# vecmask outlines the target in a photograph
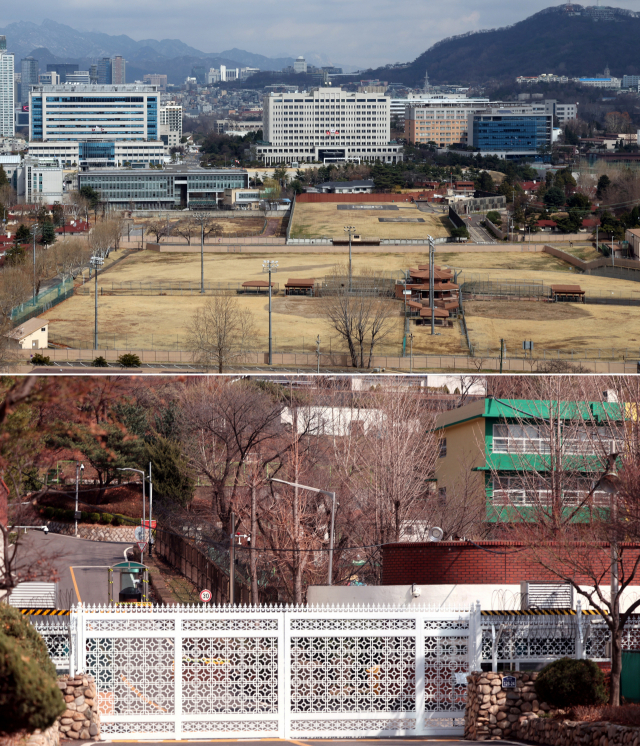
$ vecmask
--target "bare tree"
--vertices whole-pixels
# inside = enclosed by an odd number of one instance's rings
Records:
[[[170,224],[165,220],[158,219],[156,220],[150,221],[145,225],[146,232],[156,237],[156,242],[159,243],[162,237],[169,235],[171,230]]]
[[[322,300],[322,312],[331,328],[337,332],[347,345],[353,368],[370,368],[375,348],[388,337],[393,330],[394,321],[397,316],[397,309],[391,300],[363,292],[350,292],[347,286],[338,290],[335,294],[325,296]]]
[[[54,268],[56,273],[65,280],[70,279],[74,279],[80,273],[82,268],[90,258],[91,250],[86,240],[74,238],[68,238],[57,242],[49,251]]]
[[[110,249],[114,247],[114,227],[111,221],[103,221],[94,225],[90,232],[88,237],[89,245],[92,251],[99,256],[106,257]]]
[[[236,360],[243,356],[248,349],[254,348],[257,343],[257,334],[252,313],[247,309],[243,309],[236,298],[226,295],[219,295],[207,300],[202,307],[195,312],[187,326],[187,348],[192,352],[194,362],[204,367],[215,366],[220,374]]]
[[[23,303],[31,296],[33,291],[32,284],[32,278],[21,263],[4,267],[0,273],[0,315],[5,318],[10,318],[12,310],[17,306]]]
[[[176,233],[186,239],[188,245],[190,245],[192,237],[199,236],[201,232],[200,223],[190,218],[186,218],[181,220],[176,224],[175,229]]]

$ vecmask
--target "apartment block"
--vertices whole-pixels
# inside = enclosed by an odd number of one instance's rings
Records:
[[[491,104],[488,99],[464,99],[428,99],[409,101],[405,101],[404,124],[404,133],[407,141],[413,144],[435,142],[438,147],[445,147],[452,144],[468,144],[468,120],[469,114],[474,114],[487,109]]]
[[[15,86],[14,77],[14,58],[13,54],[8,54],[6,48],[6,38],[3,34],[0,38],[0,136],[5,137],[15,137],[15,126],[14,111],[15,107],[14,90]]]
[[[318,87],[307,92],[291,94],[271,93],[263,98],[263,132],[264,142],[252,146],[252,151],[256,159],[268,164],[290,161],[373,161],[398,162],[403,160],[403,150],[401,145],[390,141],[390,97],[377,94],[362,94],[347,92],[338,87]]]
[[[167,148],[179,146],[182,135],[182,106],[175,104],[168,104],[159,108],[159,137]]]

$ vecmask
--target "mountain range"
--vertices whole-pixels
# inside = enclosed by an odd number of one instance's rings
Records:
[[[640,35],[640,13],[618,8],[562,4],[558,6],[550,7],[508,27],[467,33],[439,41],[412,62],[399,68],[384,67],[367,71],[367,76],[408,85],[422,85],[427,71],[431,83],[471,85],[491,81],[513,80],[520,75],[529,76],[550,73],[572,77],[594,76],[609,67],[612,75],[620,77],[625,74],[640,75],[640,55],[638,51],[638,39]]]

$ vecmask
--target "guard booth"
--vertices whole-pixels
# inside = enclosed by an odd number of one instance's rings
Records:
[[[146,565],[131,561],[124,561],[108,568],[108,605],[116,605],[121,603],[132,604],[130,603],[143,604],[148,603],[148,569]],[[113,599],[117,593],[117,602]],[[117,587],[114,592],[114,582]],[[113,579],[116,572],[116,580]]]

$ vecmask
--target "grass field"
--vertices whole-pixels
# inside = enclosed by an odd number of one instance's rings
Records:
[[[345,238],[344,225],[351,225],[356,229],[356,233],[364,238],[399,239],[411,239],[426,238],[429,234],[435,238],[450,236],[451,226],[447,216],[421,211],[410,203],[400,203],[394,204],[380,202],[381,206],[399,208],[394,210],[381,209],[360,209],[361,205],[357,209],[341,210],[337,208],[350,206],[333,203],[296,203],[290,234],[290,238],[318,238],[322,237]],[[380,219],[405,219],[425,222],[380,222]],[[373,202],[365,205],[374,208]]]
[[[612,357],[612,347],[616,350],[614,357],[621,357],[626,349],[637,357],[640,353],[640,311],[637,307],[599,306],[567,303],[474,301],[465,303],[466,320],[471,343],[481,352],[488,349],[498,352],[501,338],[505,340],[508,354],[522,356],[522,341],[530,340],[534,341],[534,357],[543,357],[543,350],[575,351],[577,355],[587,351],[593,356]]]

